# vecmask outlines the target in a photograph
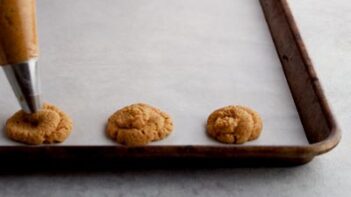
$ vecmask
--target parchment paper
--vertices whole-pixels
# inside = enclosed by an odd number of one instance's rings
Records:
[[[137,0],[133,1],[111,0],[61,0],[59,1],[38,1],[38,16],[41,53],[40,60],[43,96],[45,100],[58,106],[70,115],[74,121],[74,129],[70,137],[62,145],[112,145],[117,144],[105,136],[105,127],[107,119],[113,112],[122,107],[137,102],[144,102],[155,106],[173,116],[175,128],[172,134],[164,140],[151,144],[158,145],[221,145],[205,135],[205,125],[208,115],[214,110],[225,105],[238,104],[250,106],[261,114],[264,122],[264,128],[260,138],[244,145],[287,145],[308,144],[293,101],[258,0]],[[2,128],[6,120],[20,108],[3,73],[0,73],[0,121]],[[0,145],[16,145],[20,144],[8,140],[3,133],[0,137]],[[85,9],[92,6],[96,9]]]

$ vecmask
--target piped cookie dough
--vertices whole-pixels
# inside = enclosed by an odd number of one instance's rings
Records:
[[[15,141],[21,142],[27,144],[36,145],[45,143],[46,144],[62,142],[70,135],[72,128],[72,122],[70,118],[63,112],[59,109],[53,105],[48,104],[44,104],[41,110],[34,114],[28,114],[21,110],[17,112],[11,117],[8,120],[5,127],[6,133],[9,138]]]
[[[171,118],[167,113],[163,112],[158,109],[146,104],[139,103],[137,104],[129,105],[117,111],[109,117],[106,130],[109,137],[121,144],[132,146],[143,145],[147,144],[152,141],[157,141],[163,139],[169,135],[173,129],[173,123]]]
[[[247,107],[239,106],[227,106],[222,108],[218,109],[210,114],[207,121],[207,132],[209,136],[220,142],[231,144],[241,144],[258,138],[261,132],[263,126],[262,121],[258,113],[251,109]]]
[[[247,107],[242,106],[238,106],[236,107],[244,110],[251,115],[251,116],[253,120],[253,128],[250,136],[248,140],[251,141],[257,139],[260,135],[263,127],[263,123],[261,118],[259,114],[255,111]]]

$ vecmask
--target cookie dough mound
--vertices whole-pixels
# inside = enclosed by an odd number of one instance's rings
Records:
[[[48,104],[44,104],[43,108],[38,112],[34,114],[28,114],[21,110],[17,112],[11,117],[10,117],[6,123],[6,133],[9,138],[16,141],[28,144],[35,145],[46,143],[53,143],[62,142],[68,137],[71,132],[72,128],[72,122],[70,118],[63,112],[53,105]]]
[[[261,131],[262,127],[262,122],[258,114],[252,110],[248,108],[240,106],[229,106],[218,109],[209,115],[207,122],[207,133],[213,138],[221,142],[231,144],[241,144],[249,140],[256,139],[259,135]]]
[[[106,129],[108,136],[117,141],[118,143],[131,146],[144,145],[152,141],[162,140],[172,132],[173,126],[172,120],[169,115],[153,107],[146,104],[138,103],[123,108],[114,113],[108,120],[107,129]]]
[[[257,139],[260,136],[263,126],[262,120],[259,114],[255,111],[247,107],[241,106],[237,106],[237,107],[242,109],[249,113],[253,119],[254,123],[253,127],[252,132],[249,138],[249,141]]]

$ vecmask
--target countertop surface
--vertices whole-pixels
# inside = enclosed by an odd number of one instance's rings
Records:
[[[351,81],[348,77],[351,73],[351,49],[351,3],[347,0],[330,1],[310,0],[290,0],[289,2],[310,55],[313,61],[329,102],[335,114],[342,131],[342,139],[339,145],[330,152],[316,158],[311,162],[305,165],[291,168],[232,168],[190,169],[137,170],[129,169],[108,171],[60,172],[46,172],[6,173],[0,175],[0,196],[133,196],[230,196],[345,196],[349,196],[351,189],[351,135],[349,131],[351,127],[351,115],[349,111],[351,106]]]

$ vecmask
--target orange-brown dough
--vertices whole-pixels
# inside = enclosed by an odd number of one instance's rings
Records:
[[[123,108],[115,112],[108,120],[107,127],[106,131],[107,131],[108,136],[117,141],[118,143],[131,146],[144,145],[152,141],[161,140],[170,134],[173,128],[172,120],[169,115],[153,107],[146,104],[138,103],[140,104],[134,104]]]
[[[72,122],[70,118],[63,112],[56,107],[49,104],[45,104],[42,109],[38,112],[34,114],[27,114],[21,110],[17,112],[11,117],[8,120],[6,124],[6,133],[9,138],[13,140],[27,144],[38,145],[38,144],[63,142],[67,138],[71,132],[72,128]]]
[[[227,106],[222,108],[218,109],[210,114],[207,121],[207,132],[209,136],[219,141],[224,143],[235,144],[241,144],[247,141],[253,140],[258,138],[261,132],[262,128],[262,121],[258,113],[249,108],[240,106]]]
[[[15,64],[23,62],[38,56],[38,40],[37,33],[35,0],[0,0],[0,65]]]

